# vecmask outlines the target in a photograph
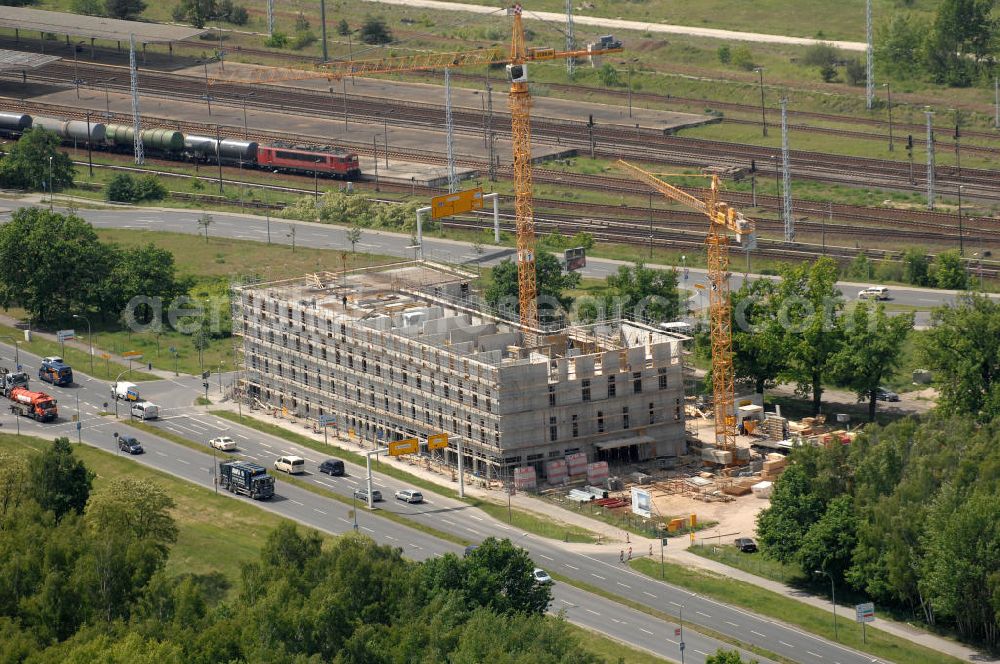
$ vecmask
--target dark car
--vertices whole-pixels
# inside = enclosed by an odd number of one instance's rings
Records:
[[[138,440],[132,436],[120,436],[118,439],[118,446],[119,450],[132,454],[142,454],[144,451]]]
[[[758,551],[758,548],[755,542],[752,538],[737,538],[735,541],[735,545],[738,550],[745,553],[753,553]]]
[[[882,387],[878,387],[876,391],[876,396],[877,400],[881,401],[894,402],[899,402],[900,398],[898,394],[892,391]]]
[[[330,459],[322,462],[319,467],[319,471],[322,473],[326,473],[332,476],[342,476],[345,472],[345,467],[343,461],[334,459]]]

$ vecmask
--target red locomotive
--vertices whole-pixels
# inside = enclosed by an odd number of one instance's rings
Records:
[[[278,171],[311,174],[315,172],[328,177],[343,179],[355,179],[361,174],[357,154],[342,151],[326,152],[316,152],[287,148],[259,145],[257,149],[257,163],[259,167]]]

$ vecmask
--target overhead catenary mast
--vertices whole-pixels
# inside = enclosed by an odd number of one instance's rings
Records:
[[[790,167],[790,156],[788,140],[787,111],[787,98],[783,97],[780,101],[781,111],[782,155],[783,210],[784,232],[785,242],[794,242],[795,233],[792,205]]]
[[[133,123],[134,137],[134,150],[135,162],[138,166],[144,164],[144,156],[141,132],[141,124],[135,48],[135,35],[130,33],[130,85],[132,100]]]
[[[566,28],[566,50],[571,51],[575,49],[575,43],[573,21],[573,0],[566,0],[566,13],[567,17]],[[566,58],[567,73],[570,78],[574,76],[575,62],[575,58],[571,56]]]
[[[867,110],[872,110],[874,101],[874,63],[873,40],[872,5],[871,0],[866,0],[866,106]]]
[[[444,73],[446,105],[446,129],[447,161],[449,193],[455,193],[458,189],[458,179],[456,173],[454,151],[453,120],[451,98],[450,75],[450,68],[445,68]]]

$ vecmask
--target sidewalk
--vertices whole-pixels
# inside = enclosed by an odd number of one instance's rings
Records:
[[[155,368],[151,370],[146,368],[149,364],[143,363],[133,367],[135,370],[155,375],[160,378],[174,378],[174,372]],[[88,355],[90,351],[90,345],[86,342],[75,339],[62,343]],[[33,338],[37,338],[59,344],[59,342],[55,334],[44,332],[32,329],[31,334]],[[13,327],[19,320],[9,315],[0,313],[0,323]],[[116,354],[110,354],[110,361],[114,362],[126,367],[130,364],[128,359]],[[107,352],[94,347],[94,352]],[[79,368],[80,372],[84,370]]]
[[[511,505],[520,510],[564,524],[578,526],[601,535],[603,542],[596,544],[568,544],[573,550],[588,554],[614,553],[616,549],[629,545],[642,554],[650,545],[658,551],[660,542],[630,534],[627,545],[625,532],[608,524],[562,508],[523,493],[511,495]],[[667,558],[678,564],[711,572],[725,577],[742,581],[826,611],[832,610],[829,601],[774,581],[742,571],[697,555],[687,550],[688,542],[686,538],[678,538],[685,543],[683,548],[667,548]],[[985,662],[1000,662],[997,658],[952,640],[938,636],[902,622],[876,618],[871,627],[931,649],[966,661]],[[459,482],[427,469],[417,462],[384,456],[379,463],[386,463],[448,489],[457,490]],[[323,443],[323,435],[313,431],[312,424],[303,425],[304,421],[275,417],[265,410],[255,410],[251,412],[245,410],[243,414],[311,438],[317,442]],[[467,497],[480,498],[502,503],[507,493],[484,488],[480,479],[466,473],[465,493]],[[331,443],[345,450],[360,452],[372,448],[341,437],[336,438],[330,433]],[[853,621],[852,607],[838,605],[838,619]],[[236,412],[238,407],[233,401],[227,400],[210,406]]]

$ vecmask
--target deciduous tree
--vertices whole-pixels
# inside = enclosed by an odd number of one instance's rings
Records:
[[[566,290],[576,287],[580,280],[580,274],[573,272],[564,274],[557,258],[547,252],[536,253],[536,279],[540,321],[555,320],[562,316],[564,310],[568,310],[572,303],[572,297],[565,294]],[[491,307],[499,307],[510,315],[516,316],[519,312],[519,288],[517,263],[506,258],[493,268],[491,281],[484,291],[484,298]]]
[[[30,495],[43,509],[51,510],[58,519],[69,512],[82,513],[89,498],[92,482],[95,476],[82,462],[74,457],[73,450],[68,438],[61,437],[55,439],[49,449],[32,457],[28,464]]]
[[[55,133],[41,128],[33,128],[25,132],[18,141],[10,147],[7,156],[0,160],[0,184],[7,187],[40,191],[59,190],[72,185],[75,169],[68,155],[60,150],[60,141]]]
[[[756,392],[762,394],[767,387],[773,385],[779,375],[787,369],[784,329],[777,315],[780,305],[777,284],[768,278],[744,282],[738,291],[732,294],[732,338],[734,374],[738,380],[745,380],[752,384]]]

